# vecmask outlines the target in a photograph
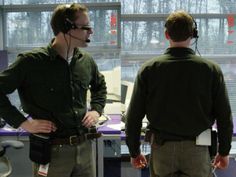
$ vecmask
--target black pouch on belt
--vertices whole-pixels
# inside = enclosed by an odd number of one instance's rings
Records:
[[[30,140],[30,149],[29,156],[31,160],[32,161],[36,163],[45,165],[46,164],[50,162],[51,158],[51,142],[50,137],[47,137],[39,135],[30,134],[29,138]]]

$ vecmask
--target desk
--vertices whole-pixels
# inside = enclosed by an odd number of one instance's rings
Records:
[[[120,130],[109,127],[109,125],[116,125],[120,123],[121,119],[121,115],[109,115],[111,119],[103,126],[98,128],[98,131],[102,133],[103,135],[102,137],[97,140],[97,154],[98,160],[97,167],[98,177],[104,177],[104,140],[119,139],[120,139],[120,135],[121,131]],[[29,133],[28,132],[11,129],[10,128],[8,129],[0,129],[0,134],[1,138],[8,139],[12,139],[12,137],[20,137],[20,139],[24,139],[24,140],[28,141],[28,137]],[[26,151],[25,153],[26,149],[24,149],[24,155],[28,154],[28,147],[27,148],[27,153]],[[28,155],[27,157],[27,161],[29,161]],[[28,146],[28,142],[27,141],[27,146]],[[14,165],[13,168],[15,168]]]
[[[97,167],[98,177],[104,177],[104,144],[104,140],[115,140],[119,139],[120,141],[120,137],[121,131],[118,129],[114,129],[108,126],[103,126],[101,127],[97,130],[103,134],[103,136],[102,137],[98,139],[97,148],[97,154],[98,160]],[[116,125],[120,124],[121,119],[121,115],[109,115],[111,119],[105,124],[108,125]]]
[[[111,119],[111,120],[108,121],[105,126],[100,127],[100,128],[97,130],[103,134],[103,136],[97,140],[97,152],[98,160],[97,167],[98,177],[104,177],[104,148],[104,140],[110,140],[112,139],[125,141],[125,134],[119,130],[118,129],[114,129],[106,125],[111,125],[119,124],[121,120],[121,115],[109,115]],[[27,139],[28,133],[23,131],[20,131],[20,132],[16,130],[10,131],[11,130],[0,129],[0,136],[3,137],[16,136],[20,137],[24,139]],[[234,142],[233,141],[232,146],[231,153],[232,155],[236,155],[236,142]],[[233,136],[234,134],[233,140],[235,141],[236,139],[236,117],[234,120],[234,127]],[[24,154],[28,154],[28,149],[26,153],[25,151]]]

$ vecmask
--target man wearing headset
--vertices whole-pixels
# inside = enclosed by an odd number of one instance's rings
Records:
[[[181,177],[185,176],[192,177],[208,177],[212,176],[212,166],[222,169],[227,168],[229,161],[228,155],[231,147],[231,143],[233,127],[230,106],[222,72],[218,65],[204,58],[195,55],[195,52],[189,48],[192,38],[198,38],[196,23],[192,17],[187,13],[183,11],[177,11],[170,14],[166,21],[165,28],[165,34],[166,38],[169,42],[170,46],[163,55],[146,62],[140,69],[136,78],[133,93],[126,117],[127,120],[126,125],[126,142],[129,148],[132,166],[136,168],[143,168],[148,164],[145,156],[140,153],[140,131],[142,124],[142,119],[146,115],[150,123],[148,128],[152,131],[150,142],[151,142],[150,171],[151,177],[166,177],[177,176]],[[196,137],[206,130],[211,128],[215,121],[217,125],[219,145],[218,154],[215,156],[213,164],[211,162],[207,144],[203,141],[196,144]]]
[[[93,155],[91,139],[96,138],[99,136],[93,128],[102,112],[105,105],[106,95],[106,85],[103,75],[99,72],[96,64],[90,54],[77,47],[87,47],[90,36],[93,32],[89,20],[87,7],[79,4],[73,4],[71,5],[60,5],[54,10],[51,20],[51,26],[55,37],[48,46],[18,55],[17,60],[7,69],[0,74],[0,116],[4,118],[12,127],[16,128],[21,127],[30,133],[30,157],[34,165],[34,177],[46,176],[51,177],[95,177],[95,160]],[[10,102],[6,94],[12,93],[17,88],[24,112],[30,114],[27,120]],[[91,96],[90,109],[87,108],[86,93],[89,88],[91,92]]]

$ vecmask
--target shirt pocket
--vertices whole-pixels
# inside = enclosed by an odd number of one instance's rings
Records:
[[[86,104],[87,96],[87,92],[89,88],[89,82],[86,80],[81,79],[77,79],[73,82],[75,82],[74,87],[75,85],[75,90],[74,94],[77,100],[79,100],[79,102],[85,105]]]

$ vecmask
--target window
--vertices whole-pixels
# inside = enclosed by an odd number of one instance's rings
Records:
[[[2,26],[0,27],[0,31],[3,37],[3,48],[8,51],[8,58],[9,64],[15,61],[17,55],[22,52],[38,47],[46,46],[54,36],[50,24],[52,12],[56,5],[55,3],[71,3],[76,1],[54,0],[14,0],[6,0],[3,5],[0,6],[0,11]],[[88,48],[83,49],[88,51],[92,54],[98,65],[100,71],[105,71],[112,70],[115,68],[120,67],[120,3],[114,0],[85,0],[80,2],[85,4],[89,10],[89,14],[94,33],[91,37],[91,42]],[[19,107],[20,103],[16,92],[15,92],[9,96],[13,104]]]
[[[122,80],[132,81],[133,82],[136,76],[138,70],[143,63],[150,58],[155,57],[163,53],[168,46],[168,42],[164,36],[164,27],[165,19],[171,11],[183,9],[191,13],[197,24],[199,34],[199,38],[197,47],[201,55],[218,63],[221,67],[224,74],[225,80],[234,117],[236,118],[236,95],[234,90],[236,89],[236,13],[236,1],[221,0],[200,0],[196,1],[186,0],[148,0],[150,1],[142,0],[121,0],[121,20],[121,44],[122,48],[121,55]],[[195,49],[194,39],[192,48]]]
[[[71,3],[76,2],[81,3],[85,3],[102,2],[120,2],[117,0],[76,0],[78,1],[74,0],[3,0],[5,5],[14,4],[50,4],[67,3]]]
[[[29,50],[35,47],[45,46],[53,36],[49,23],[52,11],[56,6],[56,4],[77,2],[84,3],[88,6],[90,15],[91,23],[94,28],[94,33],[91,39],[91,44],[85,50],[91,52],[98,64],[100,70],[105,71],[111,70],[117,67],[121,66],[121,79],[133,82],[138,70],[144,61],[163,53],[168,46],[168,42],[164,36],[164,26],[165,20],[169,13],[175,10],[183,9],[191,13],[197,23],[199,33],[198,48],[201,55],[219,63],[223,71],[232,107],[234,117],[236,117],[236,95],[233,90],[236,88],[236,49],[236,0],[137,0],[47,0],[2,0],[0,3],[0,19],[0,37],[4,39],[0,44],[0,48],[8,50],[9,64],[15,60],[17,54],[26,50]],[[195,50],[195,43],[191,46]]]

